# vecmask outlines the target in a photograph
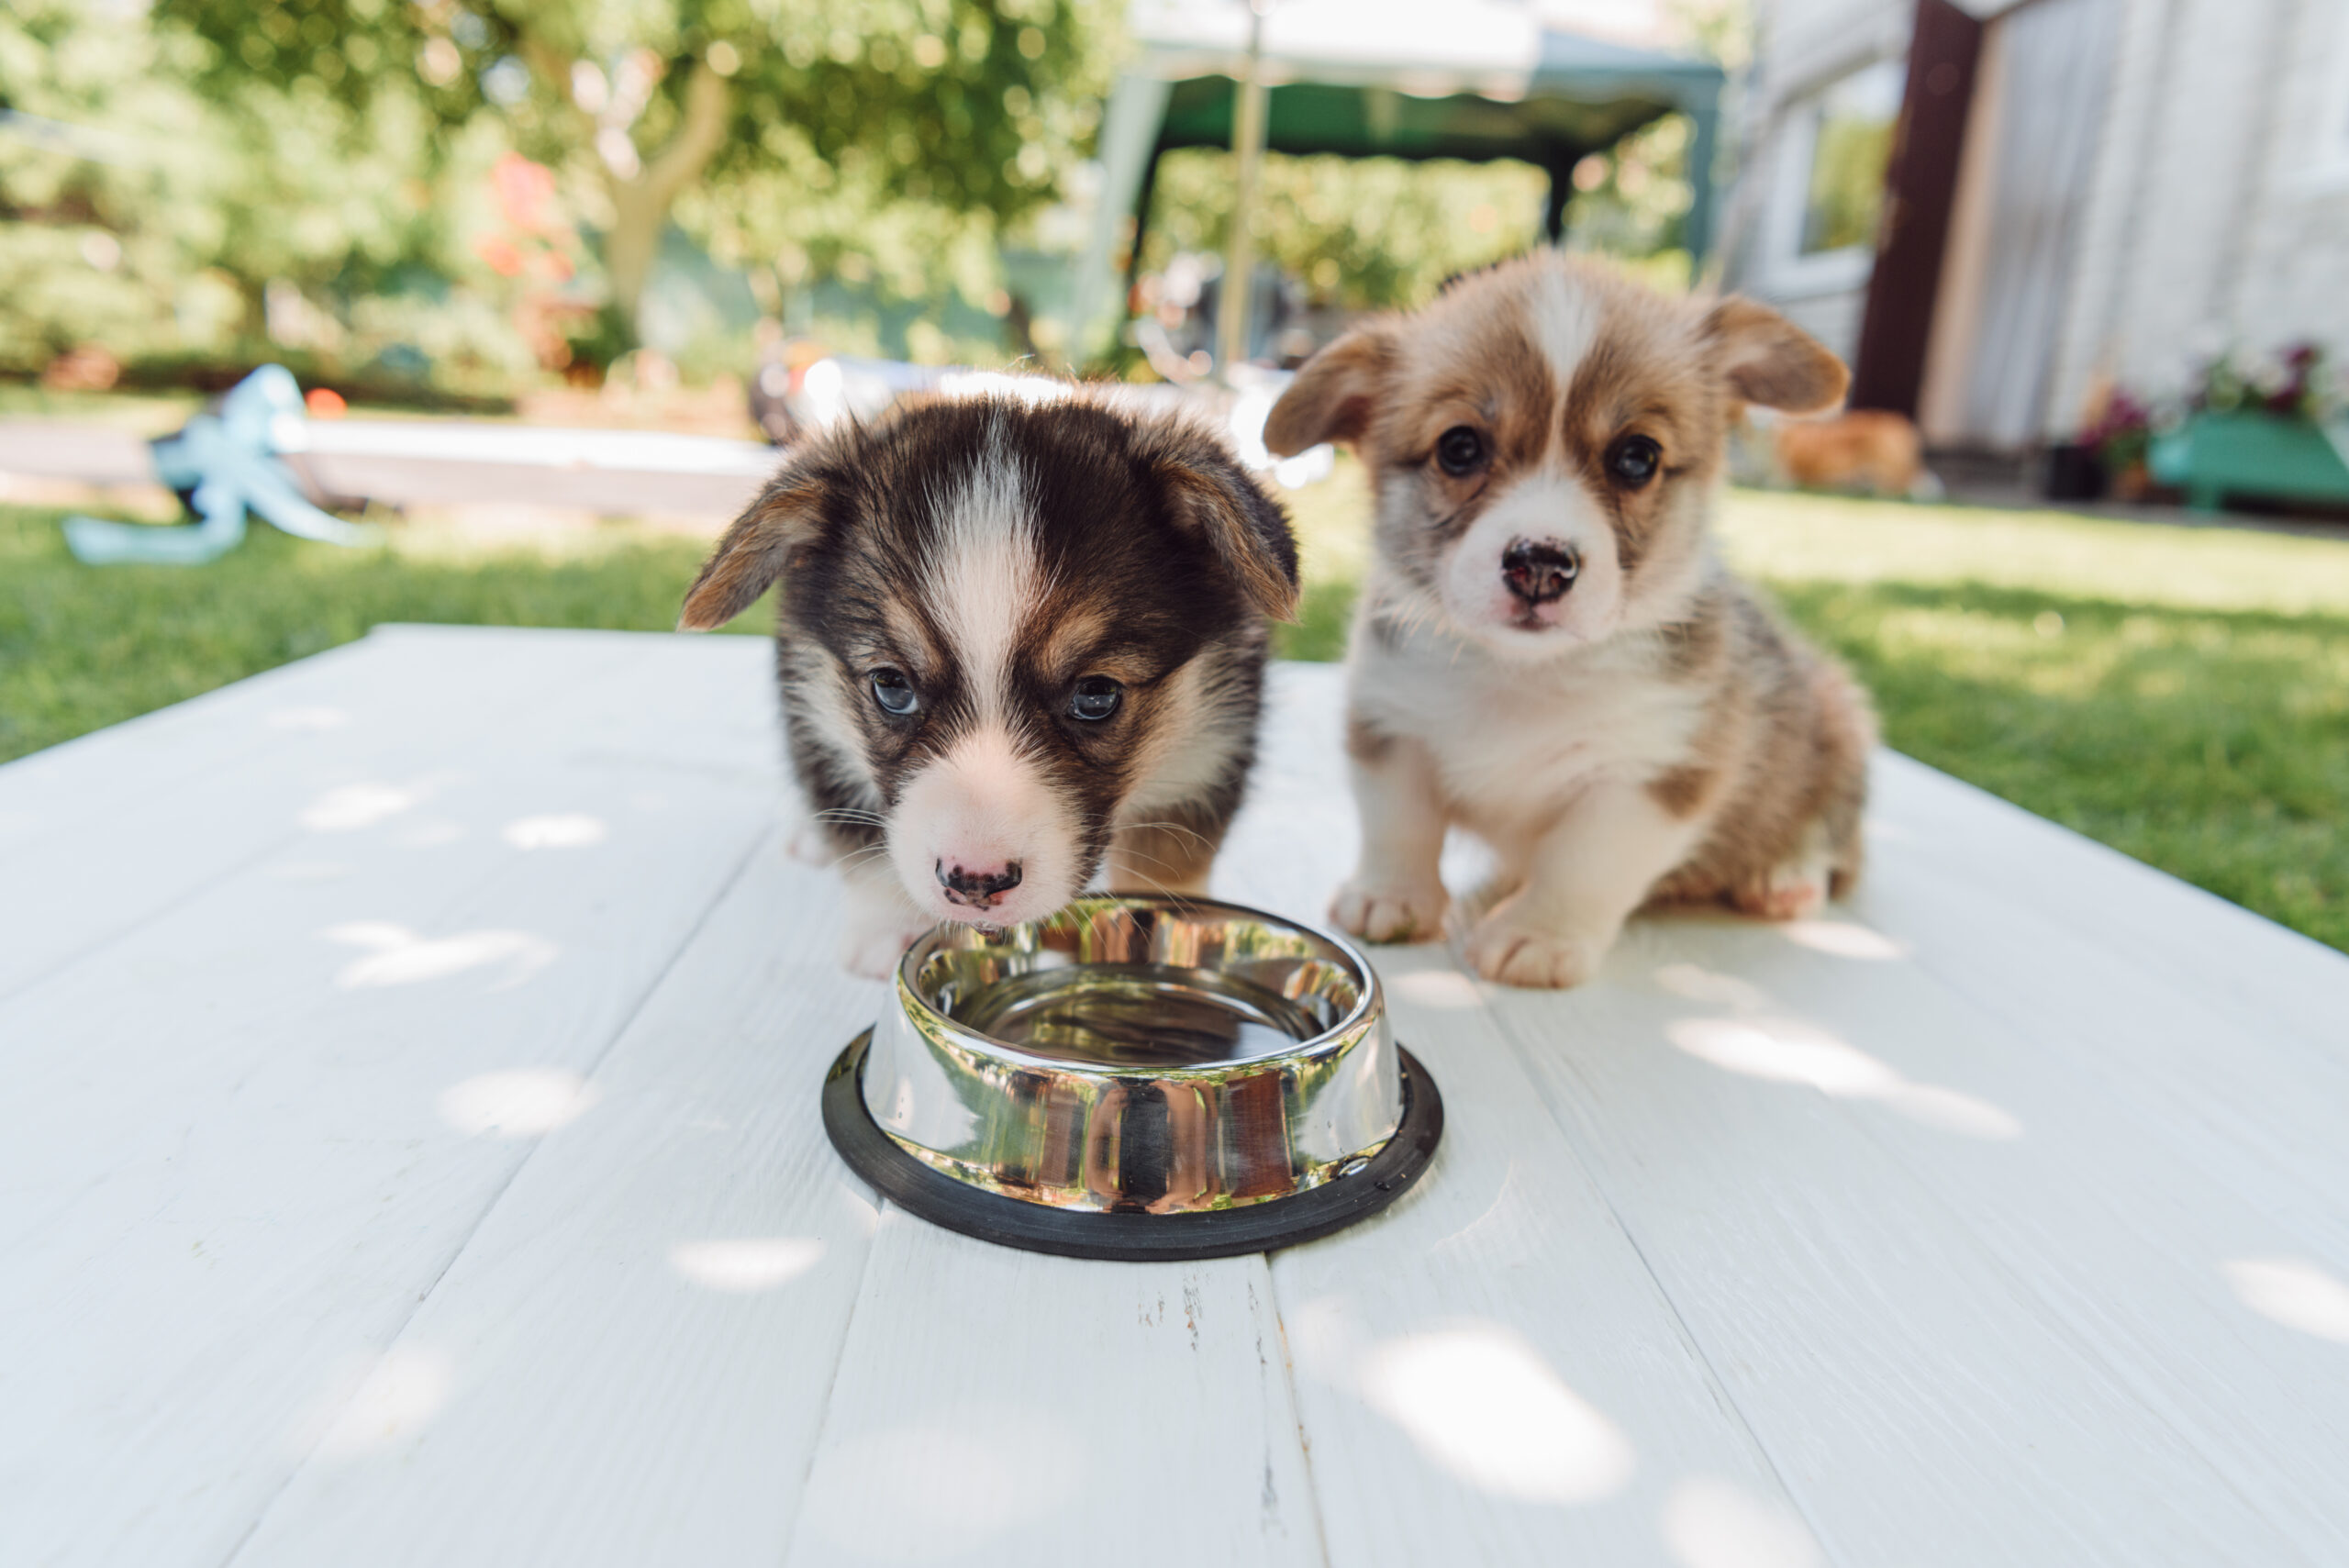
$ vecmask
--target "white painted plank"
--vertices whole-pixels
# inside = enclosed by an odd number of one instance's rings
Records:
[[[1809,1530],[1493,1021],[1477,987],[1441,947],[1376,951],[1398,1035],[1429,1067],[1447,1098],[1446,1141],[1422,1185],[1385,1216],[1334,1238],[1275,1255],[1272,1278],[1293,1355],[1330,1561],[1348,1564],[1708,1562],[1708,1545],[1728,1538],[1791,1563],[1815,1560]],[[1352,857],[1356,826],[1342,769],[1336,669],[1282,667],[1257,782],[1218,870],[1219,892],[1317,923]]]
[[[1705,925],[1659,921],[1635,926],[1597,982],[1564,997],[1495,993],[1492,1006],[1553,1107],[1571,1119],[1592,1171],[1828,1549],[1851,1562],[2133,1564],[2316,1562],[2180,1433],[1934,1191],[1854,1118],[1889,1115],[1881,1105],[1790,1091],[1783,1078],[1869,1084],[1891,1032],[1981,1028],[1923,987],[1873,1013],[1842,1054],[1834,1029],[1780,998],[1771,1034],[1758,1043],[1737,1014],[1742,977],[1707,967]],[[1909,1108],[1955,1126],[1994,1127],[1995,1110],[1922,1095]]]
[[[374,655],[383,645],[372,637],[347,643],[0,764],[0,857],[21,843],[136,805],[147,806],[185,778],[228,762],[250,759],[265,749],[300,747],[307,738],[348,726],[351,715],[325,702],[329,693],[345,697],[373,672],[388,680],[390,672]]]
[[[1819,922],[1793,929],[1726,921],[1677,923],[1666,935],[1677,958],[1659,978],[1687,1015],[1669,1028],[1675,1045],[1765,1082],[1762,1093],[1806,1097],[1825,1092],[1871,1142],[1910,1175],[2132,1394],[2316,1562],[2349,1559],[2349,1357],[2335,1341],[2258,1318],[2228,1283],[2229,1262],[2310,1255],[2316,1248],[2211,1177],[2193,1146],[2153,1129],[2096,1074],[2079,1071],[2064,1051],[2009,1029],[1899,954],[1899,943],[1854,921]],[[1891,877],[1892,895],[1926,903],[1947,891],[1917,873]],[[1920,942],[1955,951],[1944,930]],[[2349,1255],[2325,1259],[2341,1277]]]
[[[1085,1262],[996,1249],[946,1232],[887,1206],[829,1406],[804,1513],[786,1562],[806,1565],[889,1561],[1002,1563],[1074,1561],[1098,1553],[1105,1540],[1165,1561],[1318,1564],[1323,1557],[1278,1318],[1262,1257],[1161,1266]]]
[[[1161,1496],[1169,1474],[1200,1485],[1194,1449],[1208,1423],[1262,1446],[1216,1462],[1252,1508],[1208,1510],[1183,1525],[1206,1560],[1315,1560],[1308,1494],[1260,1260],[1175,1271],[1082,1265],[980,1248],[894,1214],[885,1222],[858,1319],[872,1353],[849,1358],[829,1406],[825,1396],[864,1250],[849,1178],[821,1140],[815,1098],[829,1059],[883,1001],[882,988],[840,977],[827,940],[841,901],[833,877],[760,858],[599,1074],[596,1113],[547,1142],[421,1310],[394,1356],[451,1368],[464,1396],[359,1461],[327,1453],[306,1465],[239,1562],[309,1562],[359,1528],[376,1561],[640,1562],[655,1549],[697,1562],[774,1561],[791,1529],[799,1560],[832,1562],[915,1546],[985,1562],[992,1551],[1052,1551],[1024,1507],[1064,1516],[1071,1551]],[[781,1246],[822,1241],[820,1262],[763,1306],[713,1318],[706,1295],[681,1287],[662,1265],[667,1248],[707,1240]],[[1052,1473],[1077,1490],[1063,1497],[1003,1448],[1005,1420],[1074,1436]],[[756,1125],[692,1136],[678,1123],[757,1106]],[[905,1461],[952,1456],[975,1467],[962,1487]],[[1103,1429],[1121,1434],[1103,1473],[1075,1479]],[[804,1519],[797,1505],[819,1418],[829,1423]],[[1026,1386],[1045,1362],[1081,1374]],[[955,1427],[971,1407],[989,1417],[968,1437]],[[1130,1431],[1133,1409],[1151,1410],[1150,1432]],[[1009,1321],[972,1321],[993,1302]],[[874,1486],[906,1485],[873,1507]]]
[[[31,804],[0,806],[32,824],[0,863],[9,896],[0,900],[0,996],[8,995],[277,847],[309,835],[350,830],[411,811],[448,780],[450,760],[462,758],[472,741],[560,691],[598,682],[629,656],[620,639],[493,639],[465,631],[447,638],[414,635],[366,639],[359,652],[331,661],[327,683],[302,682],[294,692],[338,691],[336,701],[278,701],[287,684],[269,682],[270,697],[204,703],[202,725],[175,722],[95,736],[63,765],[35,775]],[[204,758],[192,775],[168,760],[181,751]],[[99,781],[124,776],[142,786],[128,792]]]
[[[533,681],[576,672],[582,657],[626,643],[629,634],[383,624],[360,638],[0,765],[0,856],[29,840],[104,821],[135,805],[150,808],[181,782],[224,764],[254,767],[273,751],[315,752],[408,717],[429,717],[435,695],[461,695],[440,673],[444,662],[464,666],[494,649],[495,662],[482,670],[492,680]]]
[[[876,1216],[872,1195],[838,1162],[821,1131],[818,1092],[831,1058],[881,1004],[882,987],[841,977],[828,936],[841,902],[834,877],[788,861],[765,843],[591,1080],[589,1112],[545,1139],[383,1359],[379,1386],[356,1397],[273,1507],[235,1564],[774,1564],[784,1552]],[[440,1398],[399,1409],[401,1380],[429,1379]]]
[[[368,827],[306,838],[0,1007],[13,1091],[0,1105],[0,1562],[220,1562],[348,1397],[351,1373],[384,1351],[528,1153],[529,1139],[500,1136],[576,1109],[573,1093],[773,817],[773,742],[761,646],[649,637],[627,645],[621,671],[580,684],[452,758],[429,749],[387,762],[450,773],[428,804]],[[481,645],[479,678],[494,685],[495,653]]]
[[[2299,1037],[2289,1027],[2235,1001],[2231,987],[2204,968],[2173,965],[2152,954],[2132,962],[2095,935],[2048,916],[2028,890],[2006,896],[1946,873],[1944,866],[1895,840],[1876,851],[1884,873],[1862,887],[1854,910],[1907,948],[1917,965],[2032,1045],[2052,1075],[2067,1068],[2079,1075],[2083,1092],[2124,1106],[2176,1151],[2257,1209],[2304,1232],[2334,1256],[2349,1255],[2349,1147],[2341,1134],[2349,1102],[2349,1062]],[[2176,884],[2137,889],[2140,906],[2203,895]],[[2298,942],[2277,929],[2277,946],[2288,958]],[[2258,959],[2247,951],[2240,959],[2256,972]]]
[[[1083,1262],[998,1248],[942,1231],[885,1207],[785,1564],[823,1565],[881,1562],[1022,1565],[1097,1559],[1226,1564],[1320,1563],[1323,1560],[1281,1344],[1260,1257],[1178,1264]]]
[[[2188,979],[2241,1020],[2267,1019],[2332,1061],[2349,1061],[2349,957],[1904,756],[1882,752],[1874,774],[1873,824],[1882,849],[1927,860],[1946,877],[1973,883],[2036,913],[2070,933],[2132,962]]]

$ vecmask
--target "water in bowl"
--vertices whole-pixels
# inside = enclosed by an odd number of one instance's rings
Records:
[[[1228,972],[1138,963],[1092,963],[1019,974],[983,988],[952,1009],[957,1022],[1031,1054],[1111,1067],[1172,1067],[1207,1065],[1284,1051],[1319,1033],[1322,1026],[1297,1003]]]

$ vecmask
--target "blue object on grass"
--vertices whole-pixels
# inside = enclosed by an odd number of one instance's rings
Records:
[[[157,479],[184,497],[200,520],[195,524],[160,528],[75,516],[63,520],[67,546],[79,560],[91,564],[130,563],[202,564],[217,558],[243,540],[249,509],[288,535],[346,546],[361,543],[370,531],[328,514],[306,499],[277,454],[303,448],[304,406],[298,384],[285,368],[271,363],[255,371],[228,393],[217,412],[195,415],[180,433],[150,443]]]

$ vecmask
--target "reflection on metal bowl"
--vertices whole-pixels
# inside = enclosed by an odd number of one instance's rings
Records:
[[[912,947],[897,972],[894,998],[869,1038],[845,1054],[826,1095],[828,1126],[851,1163],[917,1212],[944,1207],[992,1239],[1094,1256],[1208,1255],[1323,1233],[1391,1200],[1431,1156],[1442,1111],[1431,1084],[1392,1040],[1375,973],[1350,945],[1308,928],[1234,905],[1152,896],[1085,896],[1049,919],[997,932],[941,926]],[[880,1165],[893,1170],[901,1194],[874,1174]]]

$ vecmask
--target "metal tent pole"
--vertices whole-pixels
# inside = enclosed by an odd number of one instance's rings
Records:
[[[1269,92],[1260,79],[1264,19],[1272,0],[1248,0],[1251,15],[1248,50],[1241,78],[1236,86],[1233,145],[1236,163],[1230,230],[1225,271],[1219,292],[1217,373],[1230,385],[1231,369],[1245,358],[1254,257],[1253,210],[1256,182],[1265,139]]]

